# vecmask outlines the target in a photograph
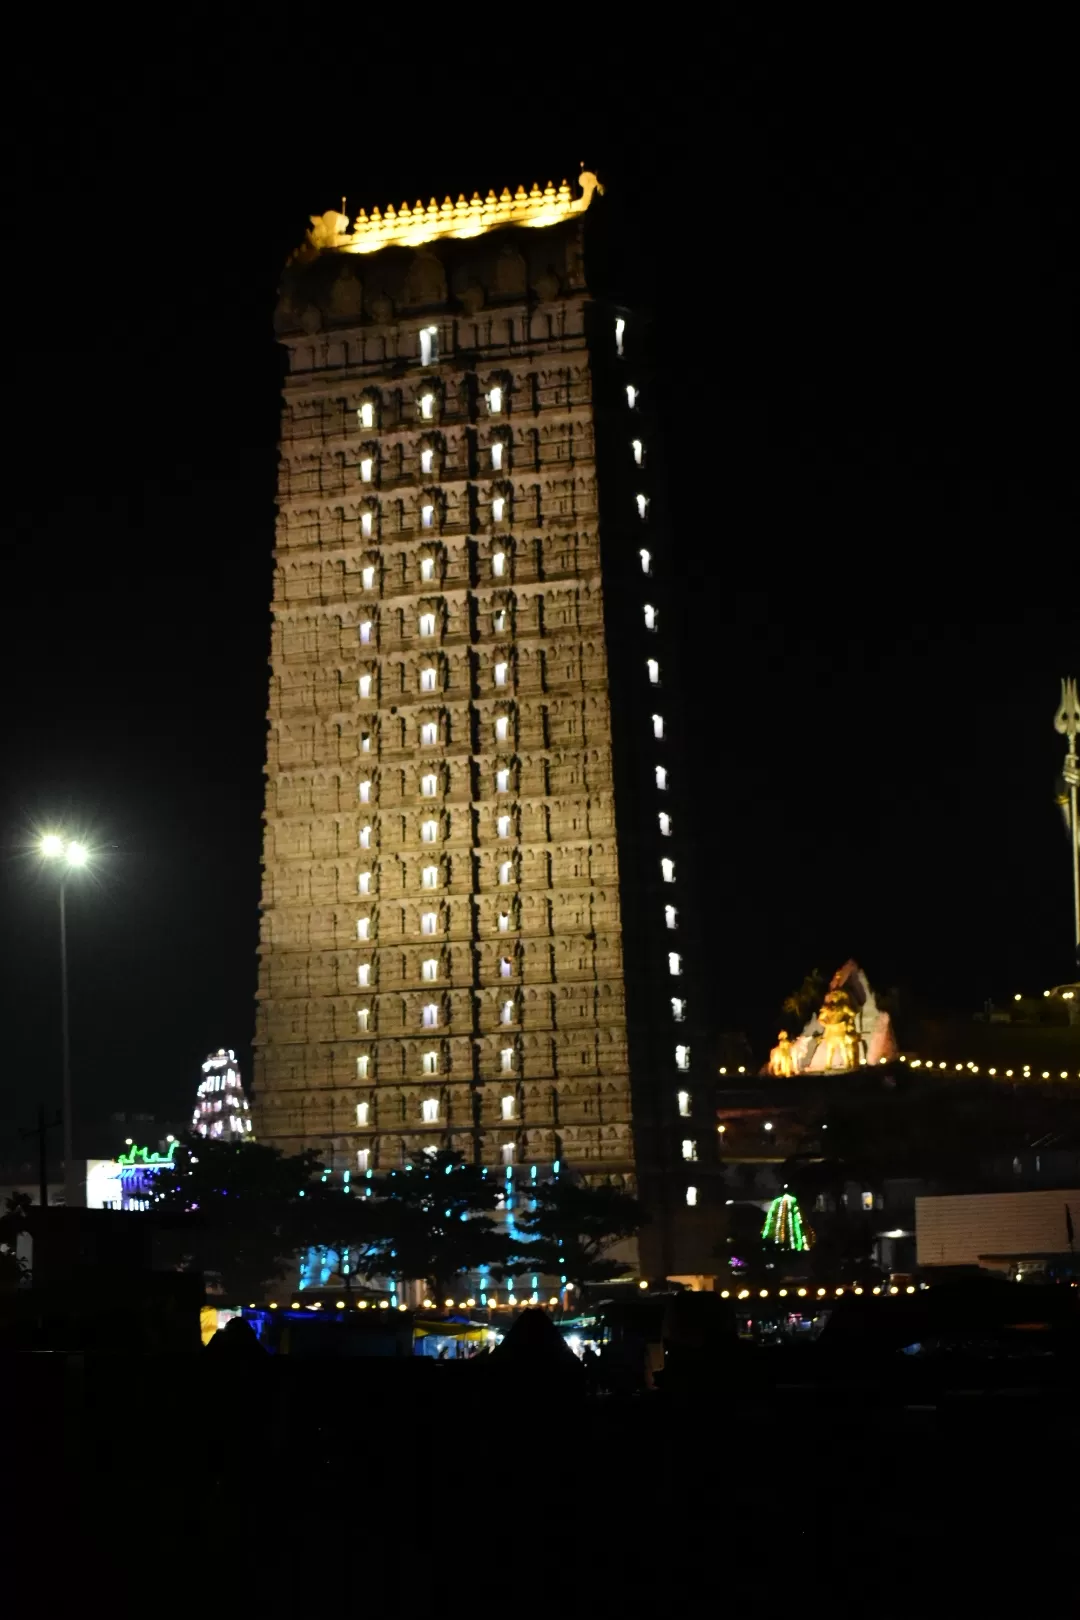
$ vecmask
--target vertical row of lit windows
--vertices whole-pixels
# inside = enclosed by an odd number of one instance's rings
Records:
[[[659,629],[659,611],[651,601],[642,604],[645,630],[655,634]],[[662,685],[659,658],[650,656],[645,660],[648,684],[656,689]],[[675,1066],[684,1074],[690,1070],[690,1047],[684,1043],[675,1046]],[[629,442],[634,465],[640,469],[645,463],[645,445],[642,437],[633,437]],[[648,494],[639,490],[634,497],[639,522],[649,521],[650,502]],[[675,1095],[680,1118],[691,1118],[691,1092],[680,1089]],[[676,883],[676,863],[671,857],[660,859],[661,879],[666,884]],[[642,546],[638,552],[642,574],[647,579],[653,575],[653,556],[650,548]],[[686,999],[674,995],[670,1000],[673,1022],[682,1023],[686,1018]],[[664,716],[655,711],[651,716],[653,740],[662,743],[666,737]],[[618,356],[624,357],[626,321],[620,316],[615,323],[615,343]],[[653,768],[657,792],[667,792],[669,787],[667,765],[658,764]],[[668,951],[669,976],[682,977],[683,959],[680,951]],[[665,929],[675,931],[678,927],[678,912],[675,904],[665,903],[664,908]],[[698,1157],[697,1142],[691,1138],[683,1138],[682,1155],[686,1162],[695,1162]],[[661,809],[658,813],[659,832],[662,837],[672,836],[672,819],[669,812]],[[624,390],[629,411],[638,410],[640,395],[637,385],[627,384]],[[690,1184],[686,1189],[686,1204],[693,1208],[698,1203],[698,1188]]]

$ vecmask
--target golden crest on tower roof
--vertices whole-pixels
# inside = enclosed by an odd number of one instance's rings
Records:
[[[426,206],[419,200],[412,209],[405,201],[398,210],[389,204],[383,212],[374,207],[370,215],[361,210],[350,233],[348,215],[332,210],[321,216],[312,216],[306,242],[310,249],[369,254],[391,245],[416,246],[442,238],[469,239],[502,226],[547,227],[586,212],[595,192],[604,193],[595,173],[583,168],[579,177],[580,196],[574,196],[570,184],[564,180],[557,188],[550,180],[544,189],[535,183],[528,192],[522,185],[513,193],[506,187],[498,197],[493,190],[482,200],[477,192],[467,202],[463,194],[453,203],[448,195],[440,205],[433,197]]]

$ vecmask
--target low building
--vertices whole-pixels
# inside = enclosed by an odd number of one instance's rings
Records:
[[[1074,1259],[1075,1224],[1080,1218],[1080,1187],[1021,1192],[986,1193],[917,1197],[915,1201],[917,1260],[920,1268],[982,1266],[1015,1274],[1042,1269],[1054,1261]]]

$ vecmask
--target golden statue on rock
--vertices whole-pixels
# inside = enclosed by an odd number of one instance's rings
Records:
[[[778,1043],[772,1050],[770,1056],[770,1071],[772,1075],[779,1077],[791,1077],[795,1071],[794,1059],[791,1042],[785,1029],[778,1032]]]
[[[855,1014],[850,998],[843,989],[828,991],[818,1015],[818,1021],[822,1027],[823,1059],[822,1066],[825,1070],[836,1069],[847,1070],[855,1067]]]

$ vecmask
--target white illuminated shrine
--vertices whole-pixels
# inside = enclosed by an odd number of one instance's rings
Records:
[[[193,1132],[201,1136],[223,1141],[236,1141],[252,1137],[252,1123],[248,1102],[244,1094],[234,1050],[219,1049],[216,1053],[210,1054],[202,1066],[203,1078],[198,1088],[197,1099],[191,1126]]]

